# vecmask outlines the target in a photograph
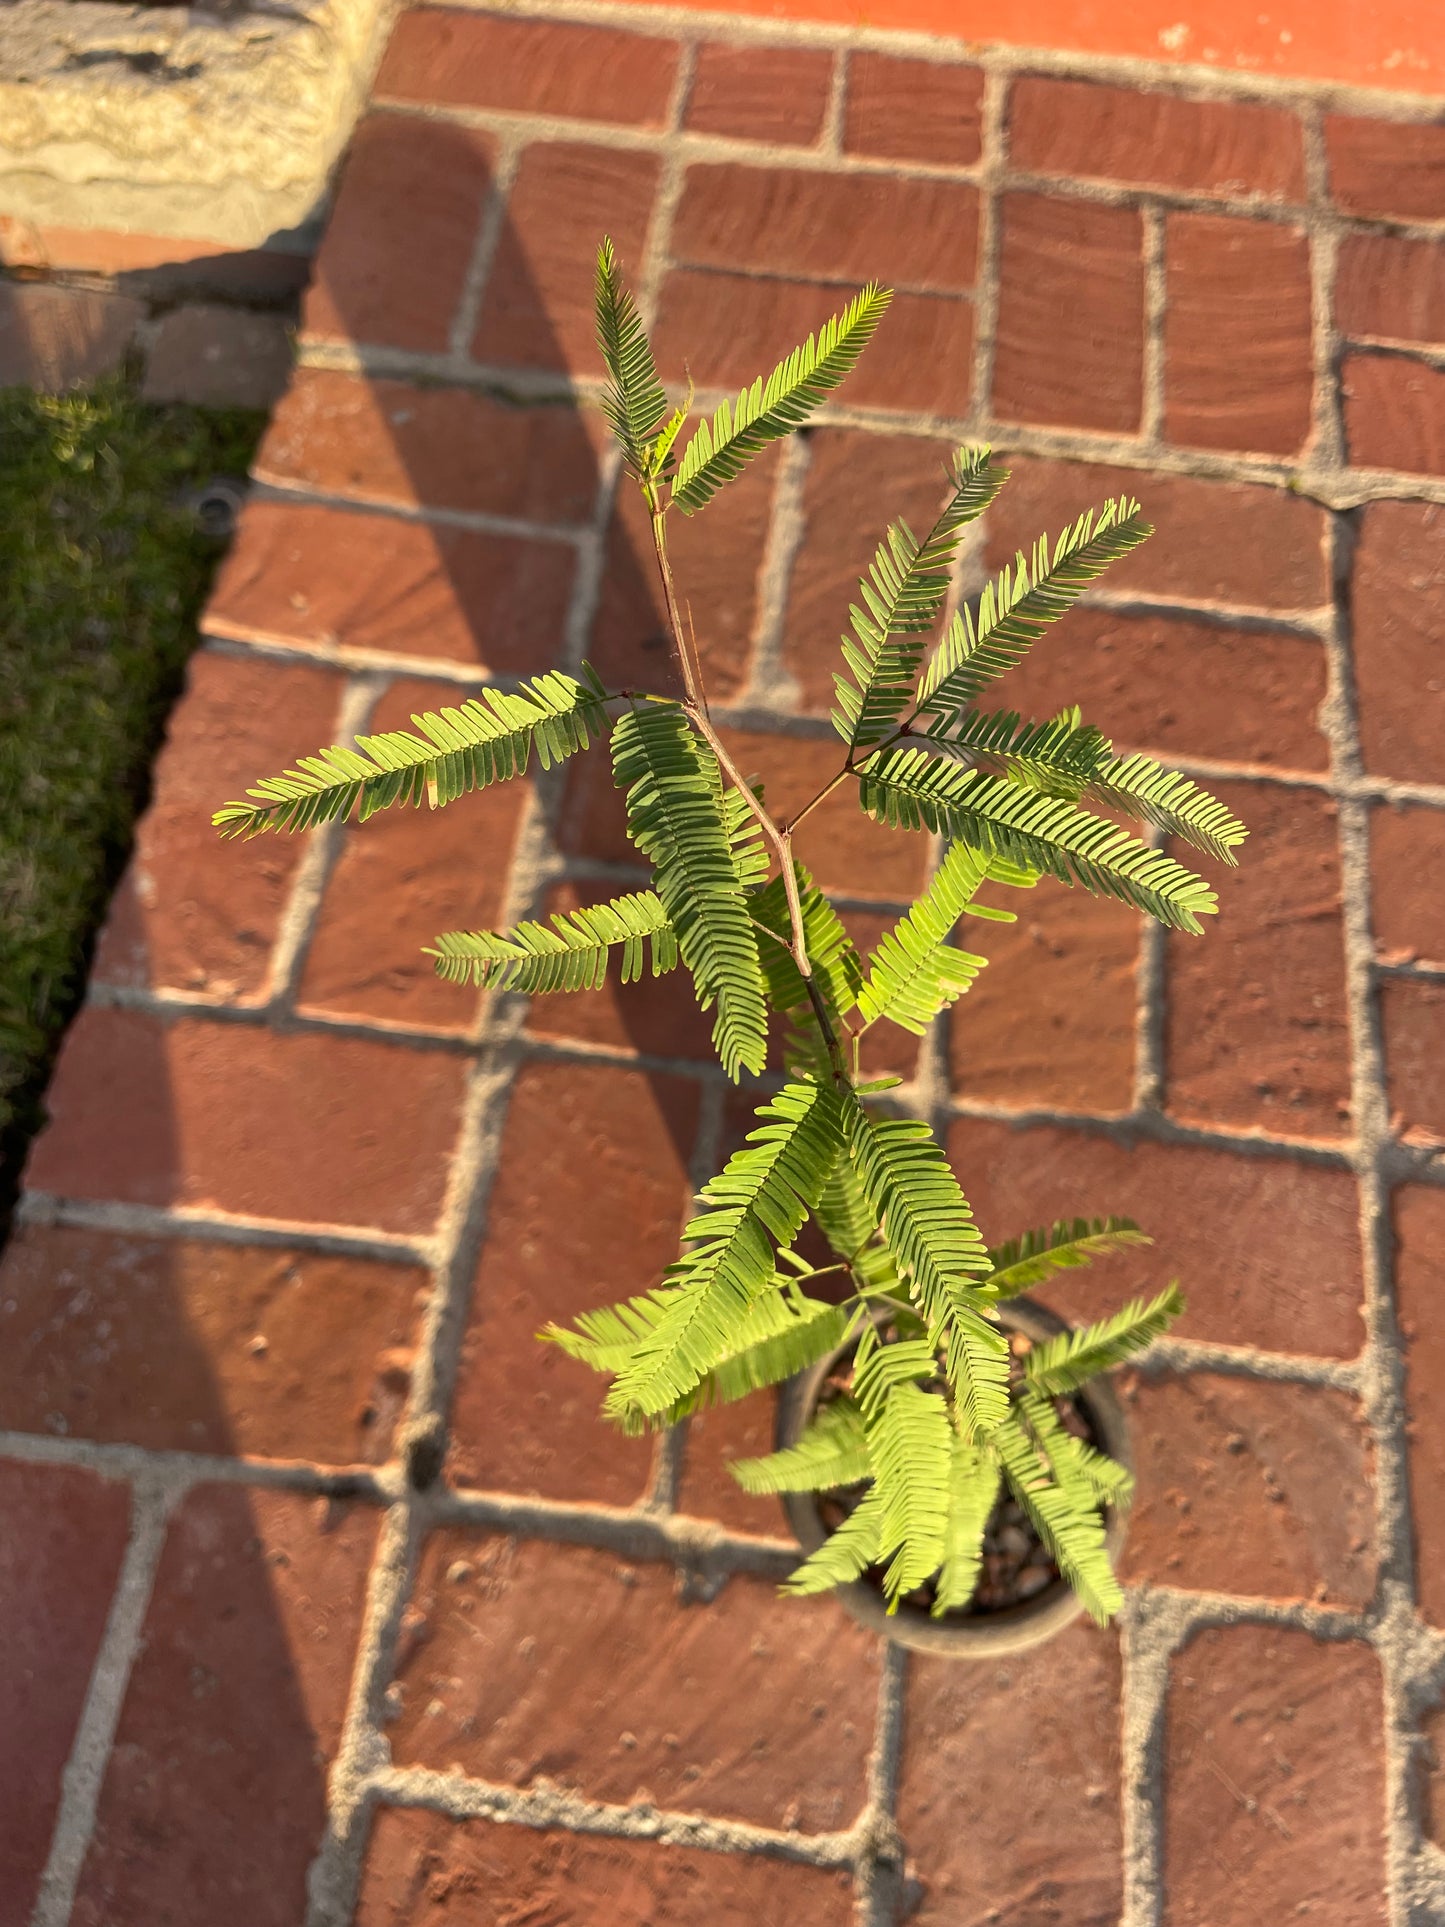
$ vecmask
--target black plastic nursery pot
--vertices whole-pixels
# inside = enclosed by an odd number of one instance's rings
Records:
[[[1026,1649],[1053,1637],[1082,1614],[1082,1604],[1064,1579],[1056,1576],[1031,1597],[991,1607],[975,1602],[967,1610],[934,1617],[924,1606],[904,1599],[890,1615],[880,1584],[869,1576],[836,1589],[836,1598],[853,1617],[882,1635],[908,1648],[961,1659],[988,1659]],[[854,1348],[852,1339],[784,1386],[778,1409],[776,1444],[779,1450],[796,1444],[815,1412],[832,1373]],[[1106,1379],[1091,1381],[1072,1401],[1093,1443],[1126,1468],[1133,1469],[1123,1408]],[[817,1549],[837,1526],[828,1522],[828,1494],[801,1492],[781,1495],[785,1513],[805,1555]],[[997,1307],[1004,1329],[1036,1344],[1069,1329],[1063,1318],[1026,1298],[1017,1298]],[[1126,1536],[1126,1513],[1120,1508],[1106,1507],[1104,1517],[1110,1556],[1117,1560]]]

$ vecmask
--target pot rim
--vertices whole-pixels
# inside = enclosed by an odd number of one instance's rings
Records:
[[[903,1601],[891,1615],[879,1590],[860,1579],[832,1589],[835,1597],[854,1618],[897,1645],[932,1654],[964,1659],[989,1659],[1027,1649],[1055,1636],[1082,1614],[1084,1604],[1062,1576],[1033,1598],[988,1614],[936,1617]],[[854,1347],[850,1339],[783,1386],[774,1430],[777,1450],[795,1444],[816,1407],[820,1388],[834,1365]],[[1129,1470],[1133,1468],[1125,1413],[1109,1380],[1100,1377],[1074,1394],[1088,1411],[1103,1450]],[[1039,1343],[1072,1328],[1064,1318],[1024,1295],[998,1304],[999,1322]],[[783,1509],[805,1555],[814,1552],[828,1537],[814,1492],[780,1494]],[[1123,1508],[1107,1505],[1105,1512],[1106,1541],[1112,1559],[1117,1559],[1126,1538],[1127,1515]]]

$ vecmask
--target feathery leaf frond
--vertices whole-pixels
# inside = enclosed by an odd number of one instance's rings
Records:
[[[860,957],[836,911],[801,864],[794,862],[808,956],[816,980],[834,1017],[843,1018],[853,1009],[864,974]],[[769,935],[759,945],[768,1000],[773,1009],[786,1013],[812,1007],[807,990],[791,952],[792,931],[782,876],[777,876],[748,901],[753,921]]]
[[[975,1593],[982,1566],[982,1546],[987,1523],[998,1498],[1002,1474],[992,1454],[955,1436],[952,1443],[947,1527],[932,1612],[936,1616],[966,1607]]]
[[[868,1453],[880,1506],[878,1558],[887,1560],[882,1581],[892,1611],[902,1596],[926,1582],[940,1568],[945,1554],[951,1495],[952,1451],[955,1435],[944,1396],[901,1374],[898,1355],[906,1349],[921,1353],[922,1372],[930,1376],[937,1370],[930,1346],[902,1343],[881,1346],[872,1351],[855,1373],[854,1394],[864,1417]],[[885,1379],[881,1369],[886,1360],[895,1368]]]
[[[1066,799],[1044,795],[914,749],[881,752],[860,774],[861,806],[877,820],[892,826],[939,831],[987,853],[1124,901],[1170,927],[1199,934],[1199,918],[1217,910],[1217,900],[1203,880],[1168,856],[1133,838],[1115,824],[1081,810]]]
[[[743,1490],[755,1496],[795,1491],[821,1491],[852,1485],[873,1477],[862,1413],[852,1399],[841,1396],[822,1406],[796,1444],[763,1456],[732,1461],[729,1471]]]
[[[879,1558],[882,1520],[882,1503],[875,1488],[868,1491],[858,1506],[830,1536],[783,1582],[782,1591],[796,1596],[817,1594],[853,1581]]]
[[[738,476],[747,460],[768,444],[798,429],[828,391],[838,386],[856,364],[886,310],[891,293],[870,282],[848,305],[775,368],[765,382],[760,376],[731,403],[724,400],[710,422],[702,421],[683,452],[672,487],[671,502],[688,515],[702,508],[724,484]]]
[[[939,1011],[965,993],[988,960],[948,945],[947,938],[990,871],[989,860],[960,842],[950,846],[930,886],[867,959],[868,975],[858,994],[858,1005],[867,1025],[885,1017],[921,1037]]]
[[[1232,865],[1238,862],[1232,851],[1249,835],[1245,825],[1211,794],[1176,772],[1169,771],[1147,756],[1136,754],[1126,758],[1106,757],[1091,771],[1084,794],[1090,800],[1128,812],[1140,820],[1173,834],[1204,852]]]
[[[920,707],[937,717],[960,714],[973,703],[981,689],[1017,664],[1052,622],[1058,619],[1105,569],[1153,533],[1134,501],[1123,497],[1106,503],[1099,512],[1088,511],[1058,537],[1051,552],[1046,535],[1039,538],[1029,558],[1022,554],[985,589],[976,616],[965,607],[954,619],[920,685]]]
[[[1052,1396],[1064,1396],[1078,1389],[1085,1381],[1143,1351],[1175,1321],[1185,1307],[1177,1284],[1171,1284],[1151,1301],[1134,1300],[1110,1317],[1080,1329],[1064,1332],[1031,1348],[1025,1360],[1025,1376],[1031,1388]]]
[[[990,466],[988,448],[957,450],[947,470],[952,496],[921,545],[904,522],[892,524],[859,588],[864,607],[849,608],[853,636],[841,639],[845,670],[834,675],[838,706],[832,717],[835,729],[851,749],[877,744],[891,734],[911,697],[925,646],[923,638],[938,617],[947,595],[952,566],[964,528],[986,509],[1007,478],[1007,471]]]
[[[1038,1284],[1056,1271],[1085,1266],[1108,1252],[1152,1242],[1130,1218],[1110,1216],[1104,1218],[1061,1220],[1049,1227],[1034,1229],[987,1252],[991,1271],[984,1282],[999,1301],[1014,1297]]]
[[[678,704],[656,702],[625,712],[613,727],[614,783],[626,792],[629,837],[653,865],[655,885],[705,1010],[717,1005],[713,1040],[729,1077],[737,1078],[741,1069],[760,1072],[766,1057],[767,1016],[757,942],[740,879],[732,825],[724,805],[720,773],[711,749],[694,734]]]
[[[1001,1462],[1010,1487],[1036,1527],[1060,1569],[1095,1621],[1103,1625],[1120,1607],[1123,1595],[1110,1563],[1103,1520],[1095,1505],[1078,1503],[1071,1484],[1060,1483],[1047,1457],[1017,1412],[1012,1412],[989,1440]]]
[[[654,358],[632,296],[623,284],[611,238],[605,238],[598,249],[595,285],[596,336],[610,379],[602,407],[635,477],[646,478],[652,471],[655,462],[653,444],[666,411],[666,398],[655,367]]]
[[[559,671],[529,680],[517,695],[490,689],[454,708],[412,716],[416,734],[400,730],[356,738],[354,748],[337,745],[300,761],[300,768],[262,782],[246,793],[255,801],[229,803],[215,813],[213,822],[223,835],[249,837],[268,830],[306,830],[348,814],[357,805],[359,821],[395,803],[439,807],[463,795],[524,773],[534,748],[543,769],[582,749],[607,729],[604,688],[586,664],[581,682]]]
[[[653,892],[640,892],[569,912],[553,912],[550,925],[528,920],[504,931],[447,932],[437,938],[436,947],[424,953],[435,957],[437,975],[449,981],[530,994],[599,988],[605,981],[610,953],[621,948],[620,981],[625,984],[641,979],[646,963],[654,977],[673,970],[679,959],[675,935],[661,900]]]
[[[788,1085],[756,1114],[762,1122],[700,1194],[704,1208],[684,1229],[685,1251],[665,1276],[664,1288],[673,1288],[665,1314],[640,1340],[634,1355],[618,1374],[607,1400],[607,1411],[622,1418],[632,1409],[644,1415],[662,1413],[690,1392],[720,1360],[731,1355],[748,1308],[773,1284],[775,1246],[788,1246],[820,1195],[843,1141],[839,1096],[827,1085],[800,1082]]]
[[[1108,759],[1112,746],[1098,729],[1081,723],[1075,710],[1044,722],[1025,721],[1014,711],[983,712],[971,710],[929,728],[927,735],[946,749],[950,757],[1007,775],[1013,781],[1047,794],[1079,801],[1095,768]]]

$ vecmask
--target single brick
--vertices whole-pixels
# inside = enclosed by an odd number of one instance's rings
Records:
[[[596,341],[592,262],[600,234],[611,234],[626,273],[635,278],[641,260],[661,165],[656,155],[559,142],[535,144],[524,151],[510,195],[505,219],[490,268],[470,351],[482,363],[601,373],[604,367]]]
[[[1199,446],[1295,454],[1309,435],[1312,388],[1312,319],[1308,239],[1302,232],[1273,224],[1205,214],[1172,213],[1166,219],[1165,432],[1171,441]]]
[[[257,480],[289,488],[311,489],[389,505],[459,510],[530,519],[549,525],[582,524],[591,514],[597,482],[596,454],[604,432],[599,420],[553,403],[525,407],[472,390],[420,387],[389,380],[370,382],[327,370],[301,369],[276,411],[252,468]]]
[[[424,351],[443,351],[465,285],[492,176],[497,143],[486,133],[420,117],[382,114],[364,119],[353,138],[303,311],[303,330],[312,339],[353,342]]]
[[[983,92],[983,70],[973,66],[918,60],[862,51],[851,53],[848,64],[843,142],[846,152],[893,160],[917,160],[936,166],[971,166],[980,159]]]
[[[1141,1294],[1150,1296],[1177,1277],[1188,1305],[1175,1330],[1183,1337],[1283,1352],[1350,1358],[1361,1349],[1363,1286],[1356,1185],[1349,1173],[1275,1156],[1246,1156],[1196,1145],[1167,1145],[1054,1126],[1008,1126],[992,1119],[955,1122],[948,1139],[950,1157],[986,1237],[995,1244],[1057,1219],[1115,1214],[1133,1217],[1153,1240],[1153,1246],[1121,1253],[1087,1270],[1058,1273],[1037,1290],[1040,1297],[1075,1322],[1086,1322]]]
[[[258,500],[247,504],[237,539],[223,564],[206,613],[207,632],[247,641],[326,649],[355,650],[462,663],[499,675],[536,674],[555,665],[561,646],[576,562],[571,544],[506,536],[295,501]]]
[[[608,28],[502,18],[439,8],[418,8],[405,13],[397,23],[376,80],[377,95],[429,106],[471,107],[655,128],[665,123],[678,56],[675,42]]]
[[[1430,981],[1388,980],[1379,987],[1391,1113],[1394,1126],[1408,1141],[1436,1145],[1445,1143],[1445,1080],[1441,1076],[1445,1058],[1445,984]]]
[[[1445,371],[1402,354],[1358,353],[1345,356],[1341,375],[1348,456],[1354,465],[1433,475],[1445,472]]]
[[[89,1230],[22,1226],[0,1263],[0,1402],[10,1428],[142,1447],[336,1463],[379,1463],[385,1459],[406,1393],[425,1277],[418,1270],[296,1249],[147,1238]]]
[[[1017,1110],[1044,1107],[1105,1113],[1132,1109],[1136,1006],[1135,969],[1139,944],[1139,916],[1129,907],[1045,880],[1031,893],[996,886],[983,892],[984,900],[1018,916],[1013,925],[965,919],[957,933],[960,947],[988,958],[988,965],[949,1018],[951,1081],[956,1096]]]
[[[797,686],[803,708],[827,714],[835,702],[834,674],[842,668],[840,637],[850,631],[849,608],[859,600],[859,584],[890,524],[902,518],[921,540],[948,497],[944,466],[954,449],[948,442],[900,434],[873,434],[853,429],[820,428],[809,436],[801,503],[802,524],[789,580],[783,663]]]
[[[412,1600],[413,1637],[398,1661],[395,1697],[401,1702],[388,1734],[397,1763],[460,1768],[485,1779],[523,1786],[545,1779],[603,1801],[636,1801],[812,1832],[846,1828],[864,1806],[879,1660],[878,1641],[827,1601],[784,1600],[772,1581],[736,1575],[708,1600],[689,1599],[671,1566],[627,1562],[604,1550],[451,1531],[435,1534],[426,1546]]]
[[[22,1927],[29,1920],[48,1857],[64,1772],[85,1701],[127,1541],[130,1505],[128,1489],[83,1469],[0,1461],[0,1621],[6,1657],[0,1687],[0,1914],[7,1927]]]
[[[688,169],[674,229],[673,256],[681,264],[863,282],[868,279],[920,291],[957,293],[972,288],[976,269],[978,196],[972,184],[880,174],[847,174],[727,164],[698,164]]]
[[[1260,1128],[1291,1136],[1338,1138],[1349,1129],[1350,1060],[1336,811],[1332,802],[1310,790],[1227,784],[1210,786],[1251,830],[1232,871],[1175,843],[1175,854],[1199,867],[1219,896],[1219,913],[1202,938],[1175,933],[1168,939],[1166,1006],[1166,1108],[1182,1120]]]
[[[50,1123],[32,1148],[26,1179],[31,1187],[70,1196],[149,1204],[192,1206],[298,1222],[370,1225],[399,1233],[430,1233],[441,1208],[462,1093],[464,1065],[449,1056],[369,1039],[271,1031],[190,1017],[168,1022],[142,1012],[89,1006],[67,1034],[49,1096]],[[378,1092],[386,1093],[385,1127],[377,1119]]]
[[[1372,913],[1376,946],[1381,955],[1390,962],[1424,962],[1438,969],[1445,968],[1445,899],[1433,881],[1445,873],[1445,812],[1422,806],[1397,803],[1378,805],[1371,814]]]
[[[460,1825],[426,1809],[383,1808],[375,1820],[355,1927],[453,1927],[456,1897],[465,1897],[467,1927],[510,1927],[518,1898],[554,1927],[581,1927],[605,1919],[609,1927],[693,1927],[705,1918],[709,1927],[751,1927],[777,1917],[792,1927],[846,1927],[852,1916],[848,1874],[754,1855],[663,1846],[648,1841],[471,1822]]]
[[[1436,1628],[1445,1630],[1445,1413],[1437,1392],[1445,1365],[1445,1335],[1439,1315],[1440,1294],[1445,1288],[1445,1193],[1416,1184],[1398,1189],[1393,1199],[1397,1301],[1405,1364],[1405,1392],[1410,1491],[1416,1550],[1418,1596],[1422,1614]]]
[[[1038,173],[1119,181],[1233,197],[1253,193],[1276,199],[1302,200],[1305,193],[1301,125],[1287,110],[1249,102],[1207,99],[1041,75],[1024,75],[1013,84],[1008,117],[1009,160],[1014,167]]]
[[[684,122],[690,131],[781,145],[813,146],[822,131],[833,78],[834,56],[830,51],[806,48],[738,46],[707,41],[698,48]]]
[[[1378,1662],[1367,1646],[1356,1642],[1322,1643],[1296,1628],[1244,1624],[1197,1631],[1171,1660],[1163,1769],[1165,1792],[1163,1889],[1166,1927],[1251,1927],[1255,1921],[1304,1917],[1321,1927],[1381,1927],[1386,1918],[1384,1711]]]
[[[513,780],[456,800],[439,812],[401,805],[347,827],[341,853],[327,879],[299,988],[299,1006],[355,1018],[378,1018],[448,1031],[466,1031],[476,1014],[477,993],[469,987],[442,981],[425,949],[446,931],[492,927],[502,920],[515,835],[530,794],[530,784]],[[369,727],[377,732],[410,728],[412,715],[452,707],[462,694],[452,685],[407,680],[393,684],[378,704]],[[378,905],[387,905],[386,918],[378,918]]]
[[[326,1764],[339,1738],[376,1536],[375,1515],[325,1499],[226,1485],[194,1489],[173,1514],[100,1795],[94,1830],[71,1919],[75,1927],[116,1927],[119,1922],[195,1919],[214,1927],[290,1927],[304,1912],[307,1870],[319,1846],[325,1818]]]
[[[696,1128],[697,1092],[691,1081],[600,1064],[537,1062],[524,1069],[512,1094],[452,1410],[453,1475],[468,1485],[625,1505],[640,1498],[650,1471],[650,1443],[624,1438],[599,1416],[607,1381],[537,1336],[549,1321],[566,1326],[582,1313],[650,1288],[676,1256],[690,1189],[688,1171]]]
[[[1003,198],[999,309],[993,392],[993,410],[1001,418],[1131,434],[1139,429],[1143,403],[1144,290],[1141,217],[1135,209],[1015,192]]]
[[[141,272],[146,273],[145,295],[153,297],[158,287],[168,294],[180,286],[188,292],[206,292],[232,299],[268,302],[295,296],[309,278],[310,256],[282,245],[275,248],[235,249],[220,241],[178,236],[127,233],[99,228],[74,228],[33,223],[17,216],[0,216],[0,267],[49,270],[56,273],[113,276]]]
[[[262,778],[279,772],[333,739],[342,679],[327,670],[201,651],[190,660],[187,695],[171,715],[165,745],[155,768],[150,806],[138,826],[134,855],[112,904],[98,946],[93,974],[102,983],[205,992],[228,1002],[252,1002],[267,993],[270,955],[305,841],[276,835],[245,845],[222,843],[210,821],[215,810]]]
[[[981,1927],[992,1918],[1098,1927],[1118,1920],[1122,1885],[1122,1838],[1119,1783],[1120,1662],[1116,1635],[1077,1625],[1026,1656],[966,1666],[927,1656],[909,1664],[897,1819],[909,1852],[909,1868],[925,1890],[912,1927]],[[969,1822],[961,1825],[960,1794],[965,1787]]]
[[[694,620],[697,651],[709,696],[723,700],[737,695],[746,682],[772,510],[778,451],[770,448],[757,457],[710,503],[706,517],[674,515],[670,520],[669,553],[680,601]],[[609,686],[682,694],[659,580],[650,520],[639,489],[628,479],[620,490],[609,531],[605,570],[587,655]]]
[[[1131,1377],[1120,1386],[1130,1430],[1137,1484],[1123,1566],[1125,1577],[1158,1585],[1279,1599],[1304,1599],[1334,1607],[1362,1610],[1373,1597],[1377,1571],[1373,1458],[1363,1415],[1355,1400],[1333,1389],[1206,1373]]]
[[[1134,470],[1016,456],[1001,452],[1012,478],[987,515],[987,561],[1000,568],[1047,529],[1052,539],[1085,508],[1124,494],[1139,500],[1156,533],[1106,573],[1105,588],[1278,611],[1317,609],[1328,601],[1330,591],[1325,559],[1326,516],[1317,506],[1285,490]]]
[[[1438,220],[1445,205],[1445,125],[1437,120],[1428,122],[1388,121],[1333,114],[1325,117],[1324,126],[1331,192],[1337,204],[1350,212],[1369,215],[1391,215],[1405,219]]]
[[[1445,619],[1445,510],[1439,505],[1401,501],[1372,504],[1362,510],[1351,594],[1355,681],[1359,698],[1361,746],[1367,768],[1373,773],[1405,781],[1439,783],[1442,779],[1441,743],[1445,741],[1445,676],[1442,672],[1439,639]]]
[[[146,313],[143,303],[128,295],[50,285],[28,285],[5,282],[0,283],[0,387],[21,386],[52,393],[93,382],[117,372]]]
[[[284,392],[292,367],[291,333],[286,316],[196,301],[174,309],[160,318],[149,352],[142,391],[145,400],[180,401],[204,407],[240,407],[269,410]]]
[[[603,989],[534,997],[529,1008],[528,1029],[534,1036],[571,1039],[627,1051],[712,1064],[716,1061],[711,1039],[711,1016],[698,1010],[690,973],[681,965],[657,979],[646,973],[641,980],[625,985],[620,982],[620,968],[614,961]],[[622,893],[624,884],[562,883],[548,893],[544,918],[610,899]]]
[[[1317,640],[1289,633],[1083,606],[1071,613],[1032,650],[1001,687],[1000,698],[1027,715],[1046,717],[1073,703],[1122,748],[1147,750],[1163,760],[1203,756],[1222,762],[1319,772],[1328,767],[1328,746],[1318,724],[1328,678],[1323,647]]]
[[[734,388],[749,385],[846,305],[847,290],[832,285],[684,269],[669,276],[664,288],[657,337],[657,356],[665,378],[682,378],[686,369],[701,385]],[[971,386],[973,308],[963,297],[896,292],[877,338],[847,379],[842,398],[848,406],[961,415],[967,407]]]
[[[1387,233],[1352,233],[1342,237],[1335,286],[1335,318],[1337,326],[1348,335],[1430,344],[1445,344],[1445,243]]]
[[[714,1521],[733,1531],[792,1542],[795,1536],[777,1497],[745,1494],[728,1468],[738,1459],[765,1454],[775,1449],[776,1400],[765,1393],[700,1411],[688,1419],[683,1470],[679,1489],[678,1510]]]

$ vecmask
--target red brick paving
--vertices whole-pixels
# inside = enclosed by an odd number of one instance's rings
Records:
[[[1323,113],[1325,181],[1306,170],[1307,94],[1028,70],[1027,59],[704,25],[693,35],[419,7],[398,21],[317,265],[301,349],[191,675],[26,1178],[31,1193],[0,1269],[0,1592],[11,1665],[0,1722],[0,1927],[27,1920],[48,1863],[45,1927],[118,1927],[200,1916],[220,1927],[426,1927],[444,1920],[891,1922],[1226,1927],[1308,1911],[1326,1927],[1404,1926],[1406,1889],[1439,1892],[1416,1827],[1441,1835],[1438,1686],[1410,1615],[1445,1628],[1445,1437],[1437,1414],[1445,933],[1433,880],[1443,848],[1441,219],[1445,137],[1433,121]],[[1117,908],[1041,885],[1015,924],[969,931],[994,963],[936,1040],[877,1050],[937,1115],[986,1231],[1109,1209],[1143,1219],[1157,1243],[1040,1294],[1077,1319],[1178,1276],[1190,1302],[1168,1351],[1124,1388],[1139,1472],[1123,1635],[1077,1627],[1035,1652],[979,1666],[883,1649],[833,1605],[778,1601],[780,1513],[737,1492],[726,1462],[768,1444],[770,1404],[706,1413],[666,1446],[605,1432],[590,1375],[533,1338],[539,1325],[651,1282],[671,1253],[692,1177],[744,1123],[717,1085],[682,979],[536,1003],[520,1023],[426,973],[417,946],[446,925],[586,901],[636,875],[604,758],[531,786],[295,843],[215,844],[206,810],[368,714],[384,722],[587,649],[611,677],[657,676],[657,604],[634,518],[599,487],[600,421],[568,404],[567,377],[592,374],[588,255],[605,219],[654,313],[665,376],[741,385],[875,273],[901,283],[882,342],[818,429],[752,468],[676,555],[729,741],[784,811],[833,769],[820,721],[852,584],[890,514],[929,515],[939,459],[962,434],[991,436],[1016,474],[966,558],[967,585],[1110,494],[1137,493],[1159,529],[1004,695],[1044,713],[1076,697],[1120,742],[1200,767],[1256,830],[1203,943],[1159,942]],[[842,798],[812,819],[806,857],[867,939],[926,877],[926,841],[865,825]],[[1398,1266],[1404,1407],[1395,1405],[1390,1260]],[[116,1739],[65,1766],[91,1686],[89,1732]],[[110,1612],[132,1519],[131,1589]]]

